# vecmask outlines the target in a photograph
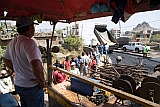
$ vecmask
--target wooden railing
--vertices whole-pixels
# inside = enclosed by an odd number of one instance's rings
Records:
[[[156,103],[150,101],[139,97],[125,92],[111,87],[110,86],[102,85],[104,84],[94,82],[90,80],[85,77],[73,74],[72,73],[60,68],[58,68],[54,66],[49,66],[53,69],[56,69],[68,75],[72,76],[81,80],[82,81],[92,85],[100,88],[110,92],[115,95],[120,97],[131,101],[144,106],[145,107],[160,107],[160,105]]]

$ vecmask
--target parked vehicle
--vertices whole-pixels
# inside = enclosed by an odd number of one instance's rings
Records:
[[[131,39],[128,37],[120,37],[117,39],[116,40],[119,44],[119,48],[122,48],[123,46],[128,44]]]
[[[123,51],[130,50],[131,51],[135,51],[137,53],[142,52],[144,46],[143,46],[141,42],[130,42],[126,45],[125,45],[122,47]],[[146,46],[148,51],[150,50],[150,46]]]

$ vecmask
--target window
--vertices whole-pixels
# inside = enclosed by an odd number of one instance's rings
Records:
[[[131,43],[127,44],[130,46],[131,46]]]
[[[135,46],[135,43],[132,43],[132,46]]]

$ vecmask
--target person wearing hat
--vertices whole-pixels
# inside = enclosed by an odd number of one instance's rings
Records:
[[[71,67],[70,71],[71,73],[80,75],[80,72],[78,68],[76,68],[76,63],[74,62],[71,63]]]
[[[17,19],[16,24],[18,35],[18,36],[11,40],[9,44],[3,57],[4,62],[8,68],[15,72],[16,73],[15,78],[15,83],[14,81],[15,87],[15,91],[20,97],[21,107],[44,107],[44,93],[43,89],[45,85],[45,81],[42,63],[41,54],[39,49],[37,45],[33,39],[31,39],[34,34],[35,30],[35,29],[34,25],[38,23],[34,23],[33,20],[26,16],[22,16]]]

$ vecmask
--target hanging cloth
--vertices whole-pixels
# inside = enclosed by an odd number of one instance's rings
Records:
[[[114,12],[113,15],[112,20],[116,25],[118,23],[119,19],[123,16],[126,3],[127,3],[127,0],[113,0],[111,3],[111,4],[114,8]]]
[[[125,6],[124,13],[122,17],[121,18],[122,21],[125,22],[135,13],[136,13],[136,9],[135,11],[136,6],[134,0],[128,0]]]
[[[134,1],[136,0],[112,0],[111,5],[112,5],[114,9],[113,18],[112,16],[112,20],[116,25],[120,19],[124,22],[126,22],[130,17],[130,16],[136,12],[135,8],[136,6]]]

